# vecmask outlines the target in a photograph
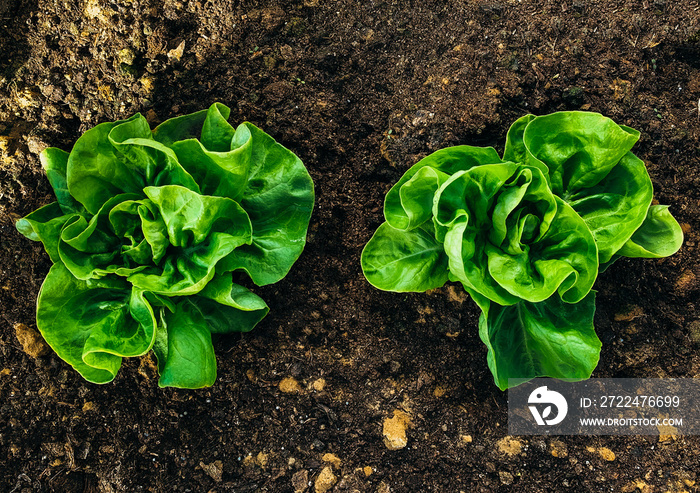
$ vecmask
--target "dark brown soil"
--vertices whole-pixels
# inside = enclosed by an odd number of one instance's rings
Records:
[[[700,237],[700,6],[696,0],[588,1],[350,0],[109,0],[0,0],[0,492],[293,492],[315,482],[326,465],[333,470],[336,491],[383,492],[566,491],[665,492],[700,491],[700,439],[696,437],[507,437],[506,395],[494,386],[477,332],[478,308],[455,287],[412,295],[378,292],[365,281],[358,266],[361,249],[381,221],[383,195],[411,164],[432,151],[455,144],[491,145],[501,151],[508,125],[522,114],[581,108],[600,112],[643,133],[634,152],[647,162],[659,202],[669,204],[686,231],[682,252],[664,260],[621,260],[599,278],[596,326],[604,346],[595,377],[700,377]],[[96,124],[142,112],[153,123],[203,108],[219,100],[232,108],[231,122],[252,121],[301,157],[316,182],[317,200],[306,250],[285,281],[259,290],[272,312],[253,332],[217,342],[218,380],[212,388],[198,391],[159,390],[151,360],[127,360],[113,384],[90,385],[53,354],[35,358],[24,352],[16,331],[35,327],[34,302],[50,263],[41,247],[18,235],[13,221],[53,199],[37,155],[47,144],[69,149],[80,133]],[[407,448],[391,452],[382,442],[382,422],[400,409],[412,417]],[[302,384],[300,393],[282,393],[278,383],[289,375]],[[341,461],[331,466],[329,452]]]

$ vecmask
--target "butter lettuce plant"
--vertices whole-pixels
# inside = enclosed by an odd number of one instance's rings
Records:
[[[598,274],[621,256],[656,258],[671,255],[679,249],[683,240],[681,228],[665,206],[652,205],[653,188],[643,161],[630,152],[640,132],[617,124],[600,114],[574,111],[536,117],[530,114],[517,120],[509,130],[502,159],[493,148],[459,146],[438,150],[411,167],[387,194],[384,205],[385,220],[363,250],[361,261],[364,274],[370,283],[379,289],[401,292],[421,292],[443,286],[447,281],[460,282],[482,310],[479,325],[480,337],[487,347],[487,361],[496,383],[502,390],[539,376],[576,380],[588,378],[597,364],[602,345],[594,330],[595,293],[592,288]]]
[[[261,298],[236,281],[247,276],[257,285],[275,283],[286,275],[303,250],[314,199],[313,182],[299,158],[249,122],[234,128],[228,123],[229,108],[217,102],[207,110],[171,119],[152,130],[140,113],[126,120],[100,124],[80,136],[70,153],[50,147],[41,154],[41,161],[58,200],[17,221],[17,229],[30,239],[43,242],[53,264],[43,284],[37,302],[37,327],[53,350],[90,382],[105,383],[115,379],[123,357],[137,357],[153,350],[157,358],[161,387],[197,388],[212,385],[216,378],[216,364],[211,335],[249,331],[270,311]]]

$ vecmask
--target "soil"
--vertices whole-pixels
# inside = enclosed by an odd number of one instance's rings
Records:
[[[700,5],[694,0],[589,1],[275,0],[0,0],[0,492],[288,492],[299,491],[419,492],[700,491],[700,438],[694,436],[514,437],[507,436],[507,395],[494,385],[477,332],[478,308],[456,285],[417,295],[375,291],[363,278],[359,265],[360,251],[382,220],[382,200],[389,187],[418,159],[438,149],[457,144],[493,146],[501,153],[508,125],[522,114],[578,109],[600,112],[643,133],[634,150],[647,164],[659,203],[668,204],[685,229],[686,242],[678,254],[662,260],[621,260],[599,277],[596,327],[604,348],[594,377],[700,377],[700,263],[698,254],[700,211]],[[206,107],[217,100],[232,108],[230,122],[252,121],[302,158],[316,183],[317,198],[306,249],[285,280],[257,290],[272,310],[253,332],[217,341],[218,379],[212,388],[194,391],[159,389],[152,358],[126,360],[113,384],[92,386],[52,353],[32,342],[36,294],[51,264],[42,247],[15,232],[15,220],[54,199],[37,154],[48,145],[69,149],[83,130],[141,111],[152,124]],[[393,425],[407,427],[407,446],[391,451],[381,438],[385,420],[394,416]]]

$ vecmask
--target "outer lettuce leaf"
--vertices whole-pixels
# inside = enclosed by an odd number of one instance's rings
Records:
[[[387,223],[396,229],[407,231],[415,228],[432,218],[432,208],[434,195],[440,187],[450,176],[430,166],[424,166],[417,170],[415,174],[399,188],[400,209],[395,209],[395,203],[385,203],[385,213],[388,218]]]
[[[160,376],[159,383],[161,387],[199,388],[212,385],[216,378],[216,362],[211,333],[248,332],[268,313],[269,309],[263,300],[245,288],[232,282],[230,274],[214,278],[197,296],[188,297],[174,305],[164,307],[153,348],[157,357]]]
[[[548,170],[550,185],[554,193],[568,202],[584,220],[596,239],[601,263],[606,264],[643,222],[652,199],[652,184],[643,162],[629,151],[640,136],[638,131],[616,124],[611,120],[599,114],[573,111],[556,113],[540,117],[527,116],[520,119],[509,132],[509,142],[514,141],[510,148],[519,150],[514,155]]]
[[[503,390],[533,378],[544,376],[569,380],[580,380],[589,378],[598,361],[602,344],[596,335],[593,325],[593,318],[595,310],[595,295],[592,290],[579,303],[571,304],[562,302],[558,295],[539,303],[520,302],[514,305],[504,307],[491,302],[482,305],[483,312],[479,322],[479,335],[488,348],[487,361],[497,385]]]
[[[523,140],[523,135],[527,126],[536,118],[534,115],[529,114],[520,118],[513,123],[509,129],[507,134],[503,158],[506,161],[510,161],[520,163],[526,163],[528,160],[528,151]],[[548,176],[548,168],[541,171]]]
[[[69,153],[57,148],[50,147],[44,150],[40,155],[40,159],[49,181],[57,198],[57,201],[62,211],[66,214],[79,213],[84,211],[82,205],[71,196],[68,190],[67,176],[67,166]]]
[[[160,387],[173,387],[193,389],[212,386],[216,379],[216,360],[210,333],[202,316],[194,309],[189,301],[184,301],[178,304],[174,312],[166,311],[162,321],[162,325],[158,327],[157,339],[153,348],[157,358],[160,378],[158,383]]]
[[[256,284],[261,286],[277,282],[286,275],[303,250],[306,240],[306,235],[314,201],[313,182],[299,158],[252,124],[244,123],[252,137],[252,150],[250,176],[240,203],[249,215],[253,229],[252,244],[243,246],[234,251],[217,266],[217,272],[227,272],[239,269],[245,271]]]
[[[558,195],[571,194],[597,185],[633,146],[639,138],[639,132],[616,124],[610,119],[596,113],[573,111],[567,111],[534,118],[529,123],[523,132],[523,141],[529,153],[537,160],[545,164],[549,172],[550,181],[553,192]]]
[[[37,325],[55,351],[91,382],[103,383],[113,380],[124,356],[139,356],[153,347],[159,360],[160,385],[196,388],[214,383],[216,364],[210,334],[250,330],[270,311],[264,301],[246,288],[232,282],[231,270],[246,271],[257,285],[274,282],[285,276],[303,249],[314,198],[313,183],[301,160],[253,125],[244,122],[236,131],[227,121],[230,110],[217,102],[205,111],[168,120],[152,132],[145,118],[138,114],[126,120],[98,125],[79,138],[70,154],[51,147],[42,153],[42,162],[58,200],[18,221],[17,229],[31,240],[42,241],[54,264],[46,280],[38,301]],[[154,306],[160,322],[156,329]]]
[[[141,291],[132,289],[126,282],[116,279],[108,279],[93,281],[82,281],[77,279],[59,262],[52,266],[43,284],[38,298],[37,325],[45,340],[60,357],[71,365],[87,380],[94,383],[110,382],[115,376],[121,364],[121,358],[143,355],[152,348],[155,336],[156,323],[152,309]]]
[[[52,262],[60,262],[60,258],[58,249],[61,231],[66,223],[75,219],[79,215],[73,214],[65,214],[58,202],[53,202],[34,211],[25,217],[18,220],[16,224],[18,231],[31,240],[36,241],[41,241]]]
[[[225,274],[212,279],[193,301],[193,305],[199,309],[206,321],[210,331],[214,333],[247,332],[253,329],[256,324],[265,317],[269,310],[267,304],[259,297],[246,288],[232,282],[231,275]]]
[[[361,260],[363,272],[370,283],[380,289],[401,292],[420,292],[443,286],[448,279],[448,259],[441,245],[430,232],[420,228],[409,231],[402,231],[394,228],[385,222],[378,229],[363,250]]]
[[[604,179],[594,186],[583,190],[569,197],[569,203],[583,219],[595,237],[599,252],[600,262],[605,263],[624,245],[643,222],[653,198],[652,184],[643,162],[631,153],[627,153],[623,157]]]
[[[681,227],[668,210],[669,206],[655,205],[649,208],[646,218],[640,227],[618,252],[619,255],[627,257],[658,258],[670,256],[679,250],[683,241],[683,233]]]
[[[215,103],[208,109],[170,119],[160,124],[153,132],[154,139],[169,147],[173,147],[176,142],[194,139],[199,139],[205,148],[213,152],[227,152],[236,146],[231,144],[234,134],[233,128],[227,121],[230,115],[230,109],[221,103]]]

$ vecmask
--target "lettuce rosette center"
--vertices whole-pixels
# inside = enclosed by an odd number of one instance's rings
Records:
[[[42,162],[58,199],[17,222],[18,229],[30,239],[42,241],[54,264],[43,285],[37,304],[37,326],[51,347],[89,381],[102,383],[114,379],[123,357],[142,355],[153,349],[158,359],[161,386],[193,388],[211,385],[217,376],[211,334],[250,330],[269,312],[266,303],[246,288],[233,282],[233,272],[240,271],[260,286],[283,279],[303,249],[314,198],[313,183],[300,159],[248,122],[235,129],[228,124],[229,108],[216,102],[208,110],[168,120],[152,131],[141,114],[120,122],[101,124],[81,135],[70,154],[52,147],[42,153]]]

